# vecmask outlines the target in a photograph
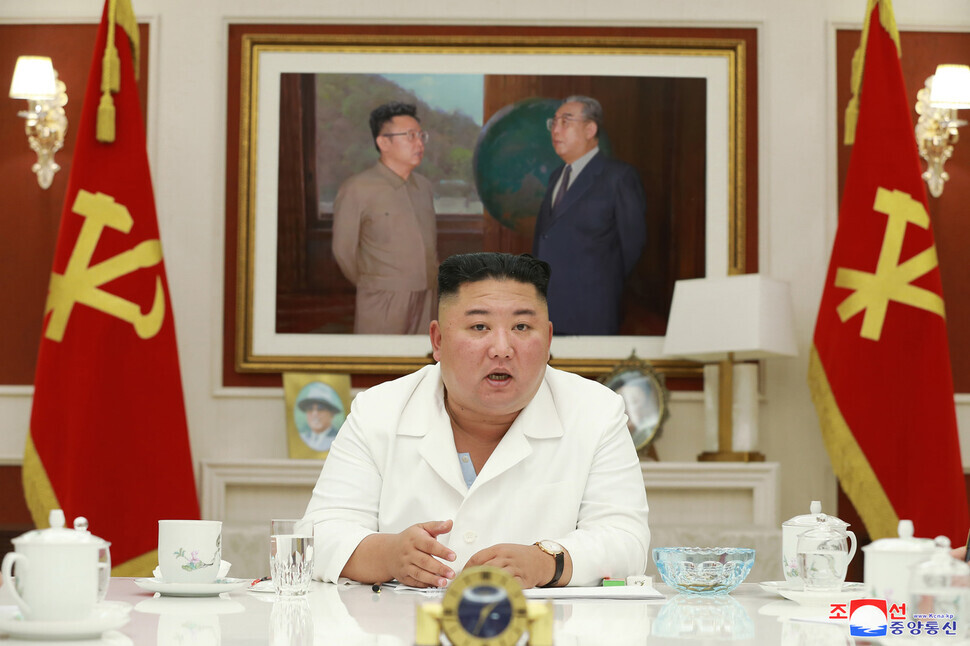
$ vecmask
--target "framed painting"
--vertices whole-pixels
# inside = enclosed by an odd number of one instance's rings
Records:
[[[748,39],[573,33],[566,29],[526,36],[509,29],[454,33],[442,27],[403,33],[348,26],[325,33],[242,33],[239,41],[239,119],[235,288],[235,369],[240,372],[322,371],[404,373],[432,361],[427,334],[353,334],[354,288],[341,273],[331,251],[334,199],[341,182],[378,161],[366,115],[377,105],[394,99],[417,105],[423,128],[432,135],[418,170],[433,183],[439,260],[453,253],[476,251],[529,252],[537,204],[558,161],[538,161],[520,152],[525,144],[543,154],[553,151],[542,113],[531,121],[510,122],[520,107],[537,105],[551,116],[560,100],[575,93],[596,97],[604,107],[604,130],[599,146],[639,170],[647,198],[647,242],[638,264],[623,286],[624,317],[619,335],[553,337],[553,366],[588,374],[605,374],[634,351],[671,376],[696,376],[697,368],[688,363],[659,360],[674,281],[679,279],[756,271],[756,256],[747,247],[758,225],[748,200],[746,157],[754,139],[747,137]],[[520,129],[516,144],[503,150],[489,137],[501,124]]]
[[[320,374],[300,372],[283,374],[283,385],[286,408],[286,419],[288,454],[291,459],[324,459],[350,410],[351,396],[350,376],[345,374]]]

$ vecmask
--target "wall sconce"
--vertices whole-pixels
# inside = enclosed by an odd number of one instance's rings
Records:
[[[963,65],[938,65],[935,75],[926,78],[924,89],[918,90],[916,108],[919,116],[915,131],[920,154],[927,162],[927,169],[922,175],[933,197],[939,197],[942,193],[944,184],[950,177],[942,167],[952,154],[954,145],[958,140],[958,127],[966,125],[966,121],[957,119],[957,111],[961,108],[970,108],[970,67]]]
[[[54,155],[63,145],[68,123],[64,108],[68,100],[65,84],[58,79],[50,58],[34,56],[20,56],[17,61],[9,93],[11,98],[28,100],[28,109],[17,114],[26,119],[26,132],[31,149],[36,152],[38,160],[32,167],[41,189],[50,188],[54,174],[61,168],[54,160]]]

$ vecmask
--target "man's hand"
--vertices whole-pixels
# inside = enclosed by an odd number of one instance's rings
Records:
[[[454,579],[456,572],[432,557],[436,556],[447,561],[455,561],[456,554],[435,539],[438,535],[450,532],[453,524],[452,520],[420,523],[412,526],[398,534],[394,534],[387,554],[394,578],[407,585],[418,587],[445,587],[450,579]]]
[[[538,587],[547,584],[555,575],[555,558],[544,552],[534,545],[506,544],[498,544],[475,553],[468,561],[465,567],[488,565],[502,568],[514,576],[524,588]],[[565,585],[571,576],[571,561],[568,552],[564,552],[565,568],[558,585]]]
[[[436,536],[451,532],[453,521],[427,521],[414,525],[397,534],[372,534],[361,541],[344,568],[341,575],[363,582],[382,582],[395,579],[404,584],[415,587],[445,587],[450,579],[455,578],[455,571],[433,557],[438,557],[447,561],[455,561],[455,553],[437,541]]]

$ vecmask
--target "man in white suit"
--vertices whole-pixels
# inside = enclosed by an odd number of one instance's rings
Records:
[[[369,584],[394,579],[412,586],[444,586],[465,566],[490,564],[508,570],[526,587],[597,584],[602,577],[624,577],[645,572],[649,542],[646,496],[637,456],[628,431],[622,398],[596,382],[548,367],[552,334],[545,297],[550,266],[529,256],[483,253],[450,257],[438,268],[439,316],[429,327],[435,365],[360,393],[332,446],[303,521],[313,525],[316,551],[315,577],[334,582],[341,576]]]

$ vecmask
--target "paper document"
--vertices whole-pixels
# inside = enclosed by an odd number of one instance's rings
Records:
[[[664,600],[665,596],[651,586],[632,585],[628,586],[563,587],[553,588],[531,588],[523,591],[526,598],[533,599],[630,599],[648,600],[653,599]]]
[[[651,586],[630,585],[626,586],[559,587],[553,588],[532,588],[523,590],[524,596],[529,599],[621,599],[644,600],[664,600],[666,597]],[[400,584],[396,583],[383,584],[385,588],[389,588],[399,592],[417,593],[430,596],[443,594],[448,588],[419,588]]]

